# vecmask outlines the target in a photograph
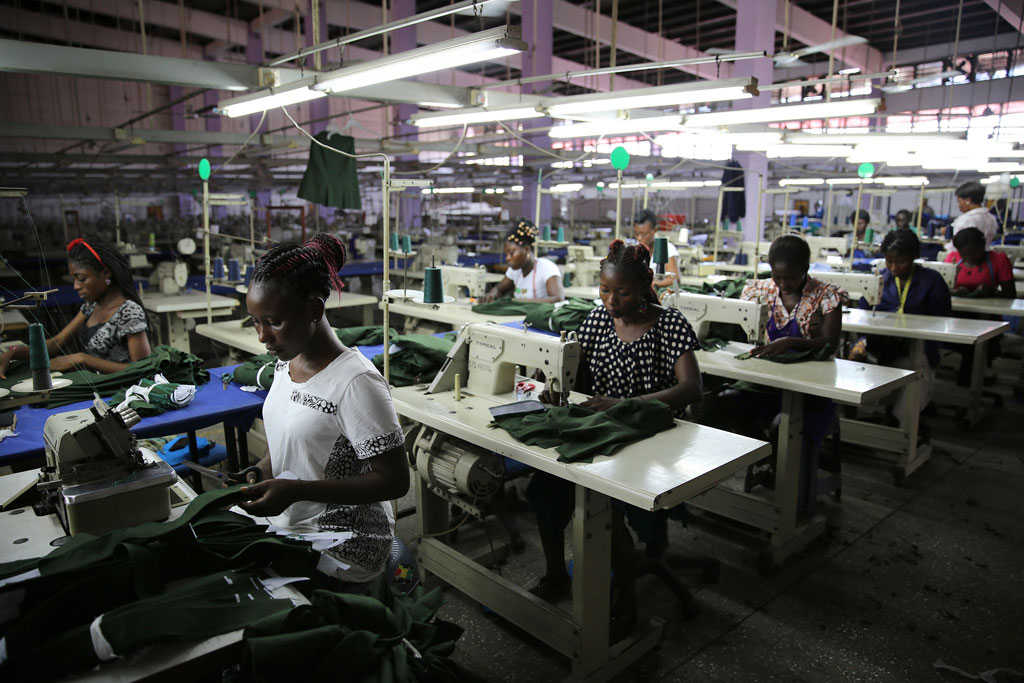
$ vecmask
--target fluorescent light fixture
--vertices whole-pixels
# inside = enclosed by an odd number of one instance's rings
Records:
[[[443,102],[421,101],[416,103],[418,107],[429,107],[443,109],[459,109],[462,105],[451,102]]]
[[[563,184],[558,184],[550,187],[548,191],[552,193],[567,193],[579,191],[583,189],[583,183],[565,183]]]
[[[808,186],[821,185],[825,183],[825,180],[820,178],[783,178],[778,181],[778,184],[783,187],[795,185]]]
[[[873,181],[871,179],[851,178],[829,178],[825,180],[826,184],[831,185],[852,185],[869,184]]]
[[[451,187],[439,188],[436,187],[432,188],[425,188],[421,190],[421,194],[427,195],[434,194],[470,194],[476,192],[476,189],[472,187]]]
[[[920,163],[921,168],[928,170],[946,170],[969,171],[979,171],[980,168],[988,164],[988,158],[952,158],[944,159],[932,157],[924,160]]]
[[[889,187],[912,186],[918,187],[929,184],[929,179],[924,176],[907,176],[903,177],[878,177],[875,179],[878,183]]]
[[[503,108],[491,109],[484,107],[474,107],[448,112],[413,115],[410,119],[413,125],[422,128],[438,127],[491,122],[517,120],[541,117],[546,115],[535,107],[516,106]]]
[[[318,76],[314,89],[336,93],[456,67],[461,65],[497,59],[527,50],[528,45],[522,41],[519,27],[505,26],[402,52],[354,66],[346,67]]]
[[[721,180],[711,180],[703,182],[705,187],[717,187],[721,186],[722,182]]]
[[[645,183],[633,182],[629,182],[621,184],[621,189],[636,189],[645,187]],[[616,182],[607,183],[607,187],[610,189],[620,189],[620,184]]]
[[[873,134],[869,133],[843,133],[841,129],[832,129],[827,133],[787,133],[786,142],[809,145],[925,145],[939,141],[953,141],[964,140],[965,133],[930,133],[908,134],[882,133]]]
[[[702,81],[620,91],[612,93],[596,93],[558,98],[549,98],[544,101],[544,106],[551,115],[556,116],[606,111],[653,107],[666,107],[715,101],[747,99],[757,93],[757,79],[750,77],[715,81]]]
[[[695,114],[684,116],[684,126],[689,127],[715,127],[749,123],[761,123],[845,117],[875,114],[880,104],[880,98],[863,99],[780,106],[754,109],[747,109]]]
[[[576,123],[552,127],[549,133],[549,137],[558,139],[610,135],[650,132],[682,129],[680,115],[673,115],[621,120],[610,120]]]
[[[285,90],[271,87],[243,96],[219,102],[216,109],[222,114],[232,118],[261,112],[270,109],[299,103],[322,97],[327,94],[311,89],[305,85],[288,84],[292,86]],[[312,79],[302,79],[308,83]]]
[[[786,144],[769,146],[764,150],[768,158],[792,158],[811,157],[824,158],[846,156],[854,151],[853,146],[831,145],[827,146],[815,145],[806,145]]]
[[[651,188],[662,189],[685,188],[689,188],[704,187],[704,181],[668,181],[654,182],[649,185]]]
[[[519,192],[523,191],[524,187],[525,186],[519,185],[515,185],[511,186],[510,191],[515,192]]]
[[[978,172],[992,173],[1015,172],[1024,172],[1024,166],[1019,162],[990,162],[979,165]]]

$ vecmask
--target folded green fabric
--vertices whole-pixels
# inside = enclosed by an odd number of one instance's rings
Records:
[[[391,340],[392,344],[399,348],[389,356],[389,380],[392,385],[398,387],[431,381],[443,364],[454,343],[457,333],[452,332],[440,337],[421,334],[398,335]],[[383,375],[383,354],[379,354],[371,360]]]
[[[265,390],[272,386],[276,364],[278,361],[277,357],[269,354],[254,355],[242,363],[231,372],[224,375],[224,380],[233,381],[243,386],[255,386]]]
[[[194,398],[197,388],[193,385],[168,382],[163,375],[158,374],[152,379],[144,379],[125,390],[120,391],[111,398],[109,402],[111,406],[119,407],[124,403],[142,417],[157,415],[172,409],[177,409],[185,406]]]
[[[724,279],[714,283],[704,283],[700,286],[688,285],[680,285],[679,290],[692,293],[722,296],[726,298],[739,298],[741,293],[747,282],[747,278],[737,278],[735,279]]]
[[[209,373],[202,369],[203,360],[197,356],[166,345],[161,345],[154,348],[149,356],[133,362],[124,369],[114,373],[106,374],[85,370],[65,372],[61,376],[72,381],[71,385],[55,390],[48,401],[34,405],[50,408],[58,407],[93,398],[94,391],[104,398],[109,398],[125,388],[158,374],[163,375],[169,382],[199,386],[209,381]],[[18,382],[32,377],[28,361],[11,363],[6,379],[0,381],[0,387],[9,388]]]
[[[334,328],[335,333],[340,341],[347,347],[360,346],[371,346],[383,344],[384,339],[383,330],[383,326],[359,326],[340,329]],[[393,339],[400,335],[396,330],[390,329],[390,338]]]
[[[555,304],[524,301],[504,298],[489,303],[473,305],[473,312],[489,315],[523,315],[526,322],[532,327],[553,332],[570,331],[577,330],[595,306],[594,301],[577,297],[573,297],[563,302]]]
[[[764,360],[784,364],[788,364],[809,361],[817,361],[830,360],[832,356],[832,344],[828,344],[817,351],[809,350],[804,350],[800,351],[794,350],[771,356],[765,356],[759,357]],[[735,356],[740,360],[746,360],[752,357],[749,351]]]
[[[545,448],[555,448],[560,462],[590,462],[596,455],[611,455],[625,446],[642,440],[676,426],[672,410],[666,403],[636,399],[624,399],[605,411],[596,411],[577,405],[555,406],[542,413],[522,415],[508,415],[496,417],[492,425],[506,430],[516,439],[527,445],[535,445]]]

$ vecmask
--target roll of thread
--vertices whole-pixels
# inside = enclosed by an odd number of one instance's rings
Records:
[[[565,228],[563,227],[559,227],[557,231],[557,239],[560,243],[565,241]]]
[[[217,279],[222,279],[224,276],[224,261],[222,257],[215,257],[213,260],[213,277]]]
[[[790,227],[795,227],[796,225],[797,220],[797,216],[794,212],[790,217]]]
[[[231,258],[228,262],[228,277],[229,281],[236,282],[240,279],[240,264],[238,259]]]
[[[247,287],[250,284],[254,273],[254,266],[250,264],[246,267],[244,282]]]
[[[155,249],[156,243],[155,237],[155,233],[150,232],[148,238],[148,245],[151,250]]]
[[[543,240],[547,241],[551,241],[551,226],[543,226]]]
[[[441,268],[437,267],[426,267],[424,274],[424,290],[423,301],[430,304],[443,303],[443,285]]]
[[[667,237],[656,236],[654,241],[653,252],[653,263],[664,266],[668,261],[668,242]]]
[[[390,249],[393,251],[398,251],[400,246],[399,243],[399,235],[396,233],[390,233]]]
[[[404,235],[401,237],[402,253],[408,253],[412,251],[411,239],[411,235]]]
[[[30,366],[34,391],[52,389],[52,382],[49,370],[50,366],[50,361],[47,349],[45,336],[42,325],[38,323],[32,323],[29,327]]]
[[[748,255],[744,253],[736,253],[734,264],[739,265],[748,265],[749,261],[748,260]]]
[[[736,223],[736,231],[740,232],[742,231],[741,220],[737,218]]]
[[[870,228],[865,229],[864,241],[869,243],[873,242],[874,236],[874,231]]]
[[[809,219],[806,215],[805,217],[804,215],[802,223],[802,227],[806,230],[809,226]]]

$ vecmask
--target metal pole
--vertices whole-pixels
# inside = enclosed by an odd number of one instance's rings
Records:
[[[542,187],[542,172],[538,169],[536,191],[535,214],[535,226],[540,229],[541,202],[543,190]]]
[[[120,205],[118,192],[115,189],[115,228],[116,236],[115,245],[119,245],[121,243],[120,222]]]
[[[829,185],[827,190],[826,199],[826,215],[825,236],[827,237],[831,236],[832,214],[833,193],[834,189],[832,185]]]
[[[203,180],[203,221],[205,286],[207,310],[207,324],[212,323],[211,281],[212,274],[211,269],[209,227],[209,202],[208,181]]]
[[[390,320],[389,315],[389,300],[386,294],[390,289],[390,271],[389,267],[390,253],[389,229],[390,213],[389,205],[390,199],[390,185],[391,181],[389,159],[385,156],[382,189],[383,214],[382,218],[383,228],[383,253],[384,257],[383,268],[383,291],[382,298],[383,320],[383,337],[384,351],[383,374],[385,381],[389,383],[390,373],[389,346],[390,348],[389,331]]]
[[[623,180],[623,170],[617,170],[617,183],[616,212],[615,235],[615,240],[620,239],[621,213],[622,186]]]
[[[923,183],[921,187],[919,199],[919,206],[917,214],[917,221],[918,233],[920,234],[922,229],[923,217],[924,193],[925,186]]]
[[[721,226],[721,217],[724,193],[724,188],[720,187],[718,197],[716,216],[713,251],[713,262],[718,263],[719,238]]]
[[[857,223],[859,219],[859,214],[861,210],[861,202],[863,191],[864,179],[862,179],[858,186],[858,191],[853,220],[853,234],[851,242],[851,247],[849,253],[849,261],[848,268],[852,273],[852,268],[854,253],[858,244],[857,231]]]
[[[755,223],[755,246],[754,275],[756,280],[759,273],[759,252],[761,237],[763,233],[763,221],[762,204],[764,176],[758,173],[758,186],[757,223]]]

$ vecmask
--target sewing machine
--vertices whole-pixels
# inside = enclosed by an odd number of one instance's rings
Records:
[[[422,271],[427,267],[446,265],[456,266],[459,261],[459,249],[457,245],[440,244],[424,242],[417,246],[417,252],[416,257],[410,265],[410,270]]]
[[[461,291],[463,287],[467,288],[469,297],[481,297],[487,290],[487,270],[482,266],[466,266],[444,265],[441,269],[445,295],[454,297],[458,299],[462,296]]]
[[[708,335],[711,323],[728,323],[738,325],[743,329],[749,343],[758,343],[762,340],[768,321],[769,312],[767,304],[751,301],[724,298],[716,296],[682,292],[676,293],[670,292],[662,299],[662,305],[680,310],[694,328],[698,338],[703,339]]]
[[[357,257],[366,260],[371,260],[375,257],[376,249],[376,239],[369,237],[357,237],[352,241]]]
[[[806,236],[805,238],[811,250],[812,261],[819,261],[826,251],[834,251],[842,256],[846,256],[849,248],[849,242],[845,236],[841,237],[824,237]]]
[[[601,257],[594,255],[594,247],[587,245],[569,245],[567,249],[567,269],[573,273],[573,285],[584,287],[597,286],[599,281]]]
[[[846,291],[849,295],[851,304],[855,307],[860,298],[864,298],[870,306],[874,307],[880,302],[883,286],[883,279],[881,275],[874,273],[846,272],[830,272],[814,271],[810,275],[816,279],[836,285]]]
[[[455,389],[457,374],[467,390],[476,394],[511,394],[514,389],[517,365],[540,368],[545,376],[545,383],[553,396],[567,395],[574,385],[580,358],[580,348],[574,332],[557,337],[515,328],[485,323],[472,323],[462,328],[444,364],[428,388],[427,394]]]
[[[945,263],[934,261],[915,260],[918,265],[939,272],[943,279],[951,290],[955,287],[956,273],[957,269],[955,263]]]
[[[72,535],[84,532],[98,535],[114,529],[167,518],[170,512],[169,487],[178,480],[172,467],[151,453],[147,461],[129,428],[141,420],[131,408],[115,410],[98,397],[90,408],[53,415],[47,419],[44,428],[46,463],[37,486],[42,498],[42,509],[56,513],[65,531]]]
[[[186,287],[188,278],[188,267],[185,261],[164,261],[158,263],[150,277],[150,284],[158,287],[161,294],[174,295],[180,293]]]

